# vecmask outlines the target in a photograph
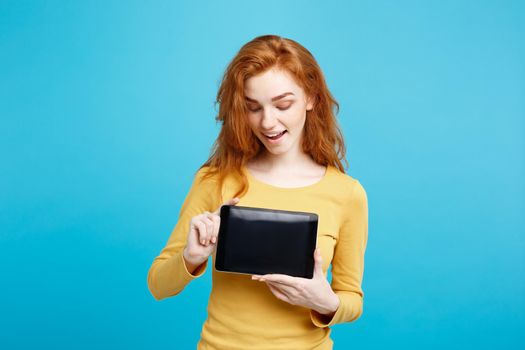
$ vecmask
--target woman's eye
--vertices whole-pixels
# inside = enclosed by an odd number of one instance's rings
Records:
[[[286,110],[290,108],[291,107],[291,103],[290,105],[284,106],[278,106],[276,107],[280,110]],[[257,112],[261,110],[263,108],[259,107],[256,107],[258,108],[248,108],[250,112]]]

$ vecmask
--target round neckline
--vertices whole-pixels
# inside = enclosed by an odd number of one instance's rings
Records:
[[[297,187],[281,187],[270,184],[262,181],[257,178],[253,175],[251,173],[247,167],[243,165],[244,172],[247,174],[248,178],[252,180],[252,182],[263,186],[264,187],[276,190],[283,191],[298,191],[311,189],[321,185],[325,181],[328,176],[331,169],[331,165],[327,165],[325,172],[321,179],[314,183],[309,185]]]

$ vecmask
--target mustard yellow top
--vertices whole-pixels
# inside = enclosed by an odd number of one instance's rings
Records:
[[[293,188],[277,187],[258,180],[244,167],[243,172],[248,176],[249,190],[236,205],[318,213],[319,218],[317,244],[321,252],[325,277],[330,263],[332,264],[332,276],[331,287],[340,299],[340,305],[331,319],[307,308],[287,303],[274,296],[265,283],[252,280],[250,275],[221,272],[214,270],[215,254],[211,255],[212,287],[208,305],[208,316],[202,327],[201,338],[197,346],[199,350],[294,349],[333,349],[330,325],[354,321],[362,314],[364,293],[361,287],[364,269],[364,257],[368,234],[368,216],[367,195],[359,181],[329,165],[325,174],[321,180],[311,185]],[[191,274],[187,271],[182,254],[187,238],[191,218],[206,211],[214,212],[222,203],[216,192],[217,181],[213,178],[198,183],[204,172],[205,168],[198,171],[180,210],[179,219],[166,245],[153,261],[147,276],[148,288],[156,300],[174,296],[181,292],[188,283],[204,274],[208,268],[207,263],[201,265]],[[233,176],[228,176],[222,190],[224,200],[234,197],[237,187]]]

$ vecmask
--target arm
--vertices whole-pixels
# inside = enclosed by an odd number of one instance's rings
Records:
[[[184,248],[185,248],[189,231],[189,225],[191,218],[206,211],[212,211],[215,203],[214,196],[216,192],[215,181],[210,179],[200,182],[202,176],[205,168],[199,170],[196,175],[189,191],[182,205],[177,223],[170,236],[166,245],[154,260],[148,272],[147,280],[148,288],[156,300],[161,300],[168,297],[176,295],[181,292],[188,283],[194,279],[203,275],[206,271],[207,261],[197,267],[187,263],[183,255]]]
[[[352,194],[349,202],[346,208],[346,216],[343,221],[339,234],[339,239],[335,247],[334,257],[332,263],[332,280],[331,287],[339,299],[339,305],[335,312],[330,314],[324,315],[312,310],[310,313],[312,321],[317,327],[326,327],[339,323],[350,322],[355,320],[361,316],[363,308],[363,298],[364,294],[361,287],[364,269],[364,257],[367,243],[368,233],[368,204],[366,192],[358,180],[354,180]]]

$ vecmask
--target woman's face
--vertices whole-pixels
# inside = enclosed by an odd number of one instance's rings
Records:
[[[244,92],[248,113],[248,119],[250,127],[259,140],[263,143],[268,151],[275,155],[281,154],[291,151],[300,151],[301,143],[307,110],[311,110],[313,106],[301,87],[297,85],[291,75],[286,71],[277,68],[273,68],[265,72],[247,79]],[[285,133],[275,139],[268,137],[282,132]]]

